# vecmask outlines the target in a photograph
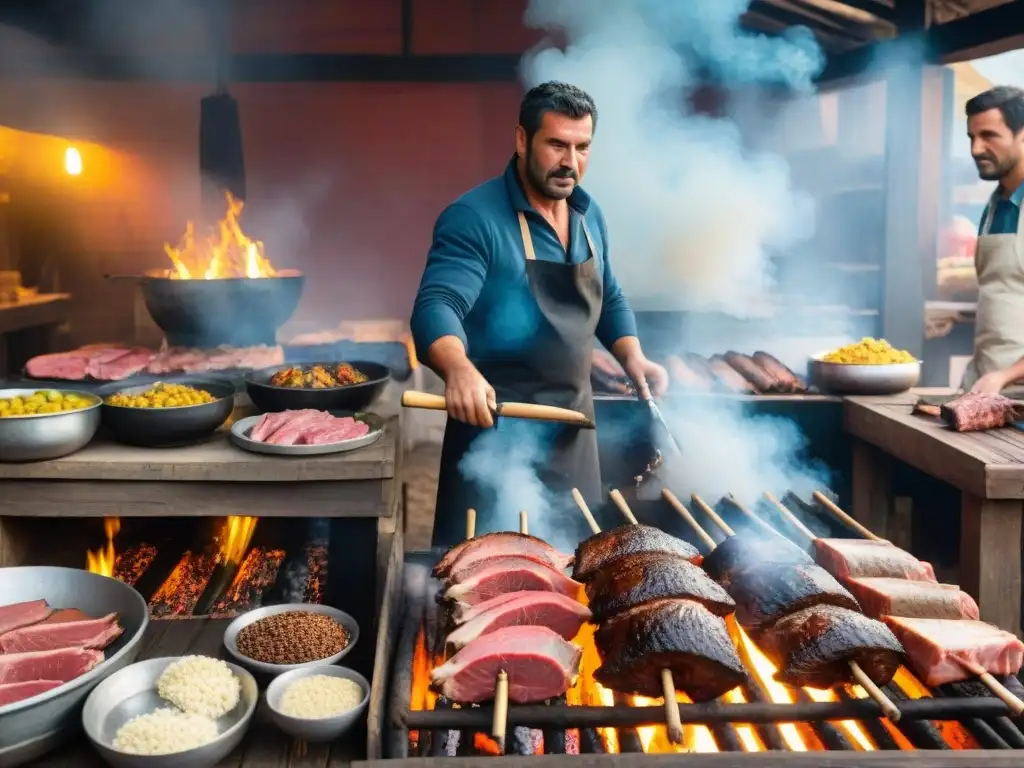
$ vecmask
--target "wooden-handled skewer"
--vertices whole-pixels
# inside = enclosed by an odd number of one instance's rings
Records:
[[[661,671],[661,681],[663,691],[667,734],[670,741],[675,744],[680,744],[684,743],[683,731],[678,703],[676,697],[676,690],[671,670],[664,667]],[[578,489],[572,488],[572,497],[595,535],[602,531]],[[629,509],[623,497],[616,491],[612,491],[619,498],[611,497],[620,510],[626,509],[623,513],[632,524],[637,524],[637,520]]]
[[[1024,714],[1024,701],[1012,692],[981,666],[963,659],[953,657],[965,669],[978,678],[990,691],[995,696],[1005,703],[1014,715],[1018,717]],[[866,538],[877,541],[886,541],[872,532],[849,515],[822,493],[815,491],[812,497],[836,517]],[[812,541],[817,538],[796,516],[791,510],[769,493],[765,493],[766,497],[786,520],[803,533]],[[757,519],[752,512],[740,509],[753,518]]]
[[[591,429],[596,428],[594,421],[581,412],[563,408],[529,403],[505,402],[499,403],[494,412],[495,417],[506,417],[560,423]],[[402,395],[401,402],[403,407],[441,411],[447,410],[446,397],[408,389]]]
[[[849,666],[852,676],[856,682],[862,686],[879,706],[886,718],[895,723],[899,721],[901,715],[899,710],[883,691],[872,681],[855,661],[850,661]],[[698,496],[694,494],[691,498],[712,521],[728,536],[734,536],[735,532],[717,513]],[[670,490],[664,489],[662,493],[663,497],[678,511],[686,509]],[[695,530],[702,530],[687,510],[684,517],[691,526],[695,526]],[[711,538],[705,533],[706,538]]]

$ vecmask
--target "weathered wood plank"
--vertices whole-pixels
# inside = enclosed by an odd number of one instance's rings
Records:
[[[321,481],[297,483],[187,482],[144,481],[128,482],[81,480],[6,480],[0,495],[0,511],[3,515],[29,517],[178,517],[219,516],[235,513],[264,517],[380,517],[389,515],[395,482],[391,479],[379,480]]]
[[[982,619],[1010,632],[1021,635],[1020,599],[1021,595],[1021,556],[1022,502],[1014,500],[986,500],[964,493],[961,504],[961,529],[960,582],[963,589],[978,602]]]
[[[852,444],[852,469],[854,480],[852,488],[852,515],[856,520],[878,536],[885,538],[889,536],[888,529],[893,509],[893,497],[891,481],[892,465],[890,457],[880,449],[858,438],[854,438]]]
[[[0,304],[0,335],[43,325],[54,325],[65,321],[69,312],[71,296],[67,294],[43,294],[32,297],[27,297],[15,303],[5,302]]]
[[[378,480],[394,476],[396,446],[398,442],[398,420],[393,418],[388,423],[383,436],[374,444],[355,451],[316,457],[287,457],[259,455],[244,451],[230,443],[226,433],[220,432],[200,444],[180,448],[151,449],[134,447],[98,440],[76,453],[58,460],[20,464],[0,463],[0,479],[31,480],[71,480],[157,482],[227,482],[274,483],[355,480]]]

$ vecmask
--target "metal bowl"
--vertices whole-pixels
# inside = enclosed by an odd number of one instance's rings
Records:
[[[247,392],[254,405],[262,413],[288,410],[311,409],[330,411],[365,411],[381,393],[390,379],[390,370],[382,364],[366,361],[350,361],[352,366],[369,377],[366,382],[331,388],[315,389],[295,388],[274,386],[269,383],[272,376],[280,371],[299,366],[294,364],[271,367],[254,372],[245,378]],[[341,361],[328,362],[317,362],[302,364],[304,368],[319,365],[327,366],[336,365]]]
[[[59,413],[0,417],[0,462],[19,462],[55,459],[71,454],[87,445],[92,439],[100,424],[100,397],[83,391],[59,389],[63,394],[74,394],[91,403],[84,408]],[[0,399],[30,396],[44,388],[38,387],[30,389],[0,389]]]
[[[821,359],[825,354],[814,356],[810,363],[811,383],[824,392],[835,394],[858,395],[883,395],[900,393],[908,390],[917,384],[921,370],[921,361],[907,363],[874,365],[868,364],[845,364],[826,362]]]
[[[167,657],[147,660],[127,667],[112,675],[95,688],[86,701],[82,714],[82,723],[87,736],[106,763],[117,768],[212,768],[231,752],[241,741],[249,725],[259,699],[258,685],[250,673],[234,664],[228,665],[241,683],[240,700],[235,708],[217,720],[218,738],[204,746],[176,753],[161,755],[140,755],[122,752],[113,747],[113,741],[119,728],[132,718],[170,705],[157,694],[157,681],[167,667],[182,657]]]
[[[362,716],[367,708],[370,692],[370,684],[362,675],[351,669],[338,666],[315,666],[291,671],[278,676],[267,688],[266,697],[271,719],[284,732],[295,738],[315,743],[332,741],[346,734]],[[284,694],[290,685],[302,678],[315,675],[322,675],[352,680],[359,685],[363,693],[361,701],[355,708],[336,716],[321,718],[298,718],[284,714],[280,709]]]
[[[56,608],[76,608],[96,617],[115,611],[125,632],[103,651],[107,659],[85,674],[57,688],[34,697],[0,707],[0,764],[8,768],[34,760],[57,746],[79,728],[82,703],[91,690],[105,678],[134,661],[140,650],[142,638],[149,622],[146,602],[137,591],[119,581],[77,569],[43,566],[0,568],[0,606],[43,598]]]
[[[216,398],[213,402],[196,405],[166,408],[138,408],[112,405],[106,402],[106,397],[121,393],[132,395],[146,392],[153,387],[153,383],[125,388],[116,386],[99,390],[104,400],[102,407],[102,421],[119,443],[147,447],[168,447],[192,444],[208,437],[226,421],[233,411],[235,388],[233,384],[220,380],[201,380],[191,379],[178,381],[174,376],[160,380],[169,383],[182,383],[208,392]]]
[[[383,419],[375,414],[334,412],[334,416],[349,416],[368,425],[369,431],[366,435],[338,442],[310,445],[277,445],[250,439],[249,434],[253,427],[264,417],[260,415],[247,417],[233,423],[231,427],[231,439],[239,447],[250,452],[273,455],[298,456],[324,455],[352,451],[375,443],[383,434],[385,427]]]
[[[326,666],[335,664],[347,655],[356,644],[359,638],[359,626],[353,617],[338,609],[323,605],[299,603],[270,606],[250,611],[239,616],[229,625],[225,632],[224,639],[225,648],[239,663],[252,670],[271,675],[276,675],[294,670]],[[277,614],[290,611],[299,611],[323,614],[333,619],[343,626],[349,632],[349,642],[343,650],[331,657],[299,664],[276,664],[257,661],[242,654],[237,648],[237,637],[242,628],[258,620]]]

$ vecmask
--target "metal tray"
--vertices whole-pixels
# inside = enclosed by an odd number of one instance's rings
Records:
[[[246,417],[234,423],[231,428],[231,440],[239,447],[250,452],[273,455],[290,456],[308,456],[325,455],[355,450],[373,444],[384,434],[384,420],[372,413],[357,413],[337,411],[328,411],[335,416],[351,416],[357,420],[367,423],[370,429],[369,433],[361,437],[338,442],[318,445],[296,445],[286,446],[270,444],[249,439],[248,433],[263,416],[261,415]]]

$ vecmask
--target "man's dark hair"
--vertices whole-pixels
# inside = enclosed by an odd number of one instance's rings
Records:
[[[993,109],[998,109],[1002,115],[1005,122],[1013,134],[1019,133],[1024,127],[1024,90],[1010,86],[996,86],[974,97],[966,102],[965,110],[968,118]]]
[[[545,112],[555,112],[576,119],[581,119],[590,114],[595,130],[598,116],[594,101],[590,95],[576,86],[556,81],[550,81],[531,88],[525,95],[521,103],[519,115],[519,124],[525,129],[528,145],[539,129]]]

